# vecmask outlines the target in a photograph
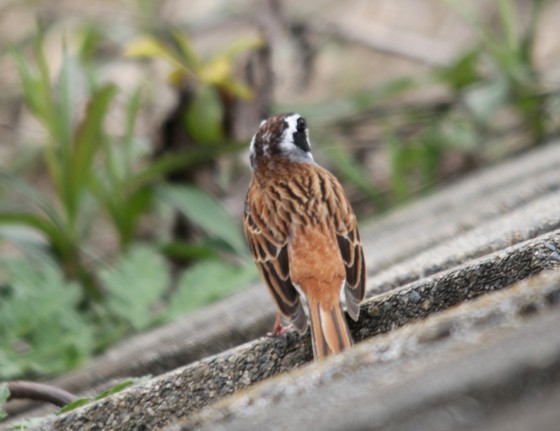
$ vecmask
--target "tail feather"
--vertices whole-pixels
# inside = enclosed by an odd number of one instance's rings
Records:
[[[350,347],[353,343],[340,303],[336,303],[329,309],[324,309],[318,301],[310,301],[309,305],[313,351],[315,360],[321,359],[327,356],[338,353]]]

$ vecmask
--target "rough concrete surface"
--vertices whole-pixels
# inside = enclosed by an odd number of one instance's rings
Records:
[[[301,368],[290,375],[274,378],[212,407],[167,430],[202,429],[206,430],[289,429],[315,429],[451,430],[482,426],[499,414],[504,406],[510,407],[523,397],[543,398],[560,384],[560,272],[541,275],[512,287],[509,292],[494,293],[417,323],[360,344],[351,355],[343,355],[323,363]]]
[[[560,321],[560,275],[557,269],[560,263],[560,147],[554,143],[475,174],[431,196],[362,227],[369,277],[369,298],[363,305],[359,321],[351,326],[355,339],[363,341],[354,349],[322,363],[305,365],[312,357],[308,337],[291,334],[285,339],[259,338],[222,353],[218,351],[264,333],[274,314],[266,289],[259,285],[166,328],[138,337],[98,360],[99,372],[83,389],[132,370],[132,374],[175,369],[113,396],[44,422],[38,429],[48,430],[163,429],[275,429],[310,427],[314,429],[515,429],[512,424],[526,423],[530,429],[550,429],[559,415],[552,410],[559,396],[560,356]],[[118,372],[104,374],[102,370],[118,368]],[[222,323],[215,318],[226,310]]]

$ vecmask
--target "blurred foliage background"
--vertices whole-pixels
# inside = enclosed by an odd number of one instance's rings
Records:
[[[249,174],[247,157],[248,143],[262,118],[278,111],[300,112],[308,118],[316,158],[340,177],[361,219],[372,217],[475,169],[549,141],[559,130],[560,43],[555,33],[560,4],[553,1],[476,0],[471,2],[427,0],[415,1],[312,1],[301,4],[294,1],[98,0],[91,2],[1,0],[0,5],[0,331],[0,380],[53,375],[71,369],[129,334],[161,324],[239,289],[257,277],[239,226]]]

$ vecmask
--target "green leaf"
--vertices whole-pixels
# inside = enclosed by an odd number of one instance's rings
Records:
[[[93,94],[87,106],[85,115],[77,131],[73,149],[72,162],[72,173],[71,180],[73,181],[74,193],[78,196],[82,194],[92,172],[94,172],[93,167],[94,158],[98,150],[102,147],[103,135],[103,122],[108,110],[109,106],[117,91],[117,86],[110,84],[102,87]]]
[[[178,284],[177,292],[174,297],[166,314],[170,319],[190,311],[195,310],[230,294],[257,278],[257,272],[255,266],[251,263],[240,267],[229,264],[224,261],[202,261],[189,267],[183,274]]]
[[[447,147],[451,149],[456,149],[468,153],[468,152],[473,153],[477,150],[480,138],[476,128],[472,121],[468,121],[460,118],[456,119],[451,119],[451,118],[446,121],[442,122],[440,130],[441,138],[447,143]]]
[[[167,54],[165,48],[159,41],[152,37],[146,37],[136,40],[135,40],[127,45],[124,51],[124,55],[127,57],[140,58],[165,58]]]
[[[3,408],[4,405],[7,401],[10,395],[10,392],[6,383],[0,383],[0,421],[5,418],[7,417],[7,415]]]
[[[498,0],[498,5],[499,17],[505,45],[508,50],[513,51],[519,49],[519,40],[517,36],[517,19],[514,8],[511,0]]]
[[[63,414],[76,409],[87,404],[91,403],[94,399],[90,397],[83,397],[71,402],[58,410],[57,415]]]
[[[169,271],[166,263],[156,249],[146,246],[137,246],[131,248],[117,260],[115,266],[101,271],[99,275],[108,293],[107,298],[107,306],[112,313],[124,320],[135,330],[141,330],[151,325],[156,319],[155,307],[161,299],[170,282]]]
[[[242,82],[231,79],[220,84],[219,88],[226,91],[230,95],[237,97],[243,100],[251,100],[254,96],[253,91],[246,85]]]
[[[75,112],[72,103],[72,86],[75,91],[76,83],[77,65],[71,55],[64,49],[62,65],[56,84],[55,88],[57,92],[53,94],[53,99],[56,111],[52,117],[54,121],[52,125],[54,145],[57,146],[60,152],[61,161],[65,164],[70,163],[72,129],[74,122]],[[64,165],[65,172],[69,168]]]
[[[406,200],[410,194],[410,190],[406,179],[408,166],[407,160],[409,157],[408,151],[403,143],[393,136],[389,136],[387,140],[387,144],[390,169],[391,188],[398,202]]]
[[[13,51],[13,56],[16,62],[21,82],[26,103],[33,114],[41,119],[47,110],[47,108],[44,103],[43,95],[44,91],[38,78],[35,77],[29,65],[18,50]]]
[[[184,242],[171,242],[166,244],[161,247],[161,250],[167,257],[178,258],[193,260],[218,258],[219,256],[218,251],[221,244],[214,241],[207,241],[204,245],[192,244]]]
[[[54,244],[58,244],[58,232],[54,226],[47,220],[39,216],[30,213],[16,212],[0,212],[0,224],[9,224],[24,225],[35,229],[41,233]]]
[[[188,36],[184,33],[175,31],[177,32],[173,32],[172,40],[176,45],[180,54],[179,58],[182,64],[187,68],[193,71],[193,72],[197,72],[200,66],[200,60],[197,54],[193,48]]]
[[[41,194],[35,189],[20,179],[14,176],[0,173],[0,189],[16,194],[16,200],[25,202],[26,206],[25,209],[29,212],[39,212],[43,213],[45,217],[51,220],[53,224],[61,225],[62,221],[53,205]]]
[[[475,86],[472,86],[464,93],[465,103],[477,120],[483,124],[490,125],[498,109],[506,103],[508,95],[509,87],[508,82],[504,79],[497,79],[490,81],[481,83]]]
[[[222,125],[223,110],[221,100],[215,87],[208,85],[200,85],[197,89],[192,100],[185,110],[184,117],[184,121],[187,132],[195,142],[204,145],[218,144],[224,140]]]
[[[129,178],[132,168],[132,147],[134,140],[134,128],[142,103],[142,88],[139,86],[129,99],[126,108],[126,119],[123,142],[124,148],[124,176]]]
[[[125,389],[133,385],[141,383],[148,381],[151,377],[150,375],[139,377],[126,379],[112,387],[100,393],[94,397],[86,397],[78,399],[68,404],[60,409],[56,414],[59,415],[69,412],[94,401],[102,399],[120,392]]]
[[[191,69],[193,65],[189,56],[185,48],[182,44],[182,40],[177,41],[180,48],[178,51],[169,46],[172,41],[168,39],[168,45],[153,37],[149,36],[132,42],[125,49],[124,55],[128,57],[139,58],[159,58],[164,60],[171,64],[175,71],[179,71],[184,74],[194,74]]]
[[[119,236],[120,245],[122,250],[126,249],[133,240],[137,230],[138,221],[141,215],[145,213],[150,206],[153,195],[151,188],[145,187],[135,191],[127,196],[120,195],[126,190],[118,189],[120,185],[116,185],[117,188],[112,195],[108,195],[107,199],[104,203],[105,209],[108,213]]]
[[[138,384],[144,383],[150,380],[152,376],[150,375],[143,375],[145,376],[128,378],[118,383],[114,386],[102,392],[95,396],[94,400],[99,400],[110,396],[120,392],[129,387]]]
[[[477,70],[477,65],[479,58],[479,49],[478,48],[468,51],[463,54],[449,66],[436,73],[436,76],[447,85],[451,87],[455,90],[460,90],[480,80],[479,74]]]
[[[156,194],[163,201],[174,208],[180,211],[192,222],[212,237],[222,240],[229,244],[233,250],[240,254],[247,254],[247,248],[239,224],[235,223],[231,217],[224,209],[220,203],[202,190],[195,187],[187,186],[163,185],[156,188]]]
[[[77,311],[82,300],[82,291],[76,283],[67,282],[58,267],[48,260],[26,260],[2,261],[0,268],[4,279],[1,285],[5,286],[0,304],[0,350],[3,356],[0,362],[0,379],[10,379],[26,375],[55,373],[65,371],[80,364],[93,353],[94,345],[93,331],[86,313]]]
[[[218,87],[226,83],[230,79],[232,72],[232,64],[228,60],[224,58],[218,57],[209,62],[206,62],[200,71],[200,77],[203,82],[210,85]]]
[[[80,115],[76,110],[77,95],[85,91],[85,76],[77,57],[68,53],[65,48],[62,68],[55,87],[57,91],[53,95],[53,101],[56,111],[51,120],[53,130],[53,139],[49,144],[50,149],[49,156],[53,159],[50,163],[51,169],[56,170],[50,175],[58,178],[60,182],[57,186],[67,219],[67,223],[73,226],[77,224],[77,218],[83,216],[80,212],[84,195],[84,187],[91,172],[91,164],[84,164],[83,156],[89,149],[84,142],[83,126],[88,124],[98,102],[98,91],[89,97],[88,104],[81,120],[81,125],[76,126]],[[98,148],[101,141],[99,131],[101,124],[94,124],[86,133],[96,134],[92,139]]]
[[[103,39],[102,28],[92,23],[83,27],[79,33],[79,43],[78,54],[81,61],[85,64],[92,63],[96,52]]]

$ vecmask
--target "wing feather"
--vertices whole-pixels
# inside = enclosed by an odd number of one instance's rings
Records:
[[[288,317],[299,331],[304,331],[307,326],[307,319],[297,291],[293,285],[290,276],[288,256],[288,244],[289,234],[285,223],[274,223],[274,226],[279,226],[285,229],[271,229],[272,223],[265,223],[257,214],[267,214],[266,220],[278,213],[270,208],[263,208],[264,205],[271,204],[265,198],[257,194],[251,187],[248,193],[254,193],[250,200],[248,195],[244,220],[244,230],[251,251],[260,273],[271,293],[279,309],[284,316]],[[252,207],[248,206],[251,201]]]
[[[366,277],[363,250],[357,225],[357,220],[338,180],[327,171],[321,183],[324,190],[325,199],[329,212],[334,219],[337,240],[341,255],[345,266],[346,274],[345,290],[344,290],[347,310],[352,319],[356,321],[359,316],[359,305],[364,298],[365,292]]]

